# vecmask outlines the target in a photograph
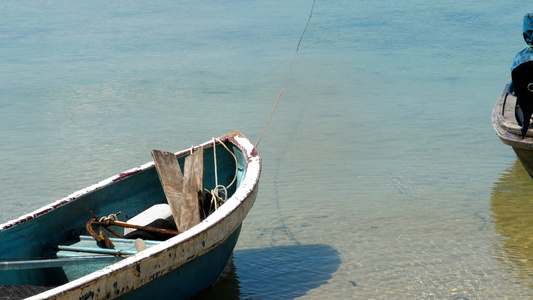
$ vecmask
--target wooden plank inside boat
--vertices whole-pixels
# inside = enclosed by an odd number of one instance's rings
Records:
[[[515,97],[511,95],[506,95],[503,111],[503,115],[505,122],[515,125],[519,125],[518,124],[516,120],[515,115],[516,97]]]
[[[190,200],[189,200],[191,212],[191,218],[188,223],[188,228],[182,229],[185,230],[201,222],[202,216],[202,209],[204,200],[203,197],[203,190],[204,162],[204,150],[201,146],[197,151],[190,155],[185,160],[183,185],[183,191]]]
[[[519,136],[519,140],[521,140],[521,127],[517,122],[515,114],[515,110],[517,99],[513,96],[507,93],[507,85],[503,91],[498,100],[493,113],[493,124],[501,128],[505,131],[514,135]],[[532,134],[529,132],[528,136]],[[495,121],[498,124],[494,124]]]
[[[184,192],[184,177],[182,173],[178,162],[175,155],[170,152],[156,150],[152,150],[152,155],[154,159],[155,165],[175,222],[178,230],[182,232],[192,227],[201,221],[200,214],[200,209],[197,192],[191,193],[191,190],[195,189],[197,184],[193,183],[198,181],[195,177],[195,171],[187,171],[187,190]],[[203,178],[203,151],[201,151],[201,160],[194,157],[197,152],[188,160],[191,160],[189,169],[196,170],[200,168],[198,164],[202,162],[201,170],[202,180]],[[203,185],[203,180],[199,182]]]

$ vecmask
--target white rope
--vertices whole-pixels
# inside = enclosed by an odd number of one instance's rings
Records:
[[[116,214],[111,214],[106,217],[106,216],[101,217],[99,220],[99,222],[112,221],[114,222],[119,220],[118,219],[117,215],[121,214],[120,213],[120,212]]]
[[[215,179],[215,188],[211,190],[204,189],[211,194],[211,204],[210,211],[213,206],[215,211],[224,203],[227,201],[228,194],[227,189],[232,186],[235,182],[237,177],[238,171],[238,162],[236,157],[234,153],[223,143],[217,138],[213,137],[214,166],[215,172],[214,171]],[[217,156],[216,153],[216,145],[217,141],[233,156],[235,163],[236,168],[234,177],[230,184],[226,187],[218,184]]]

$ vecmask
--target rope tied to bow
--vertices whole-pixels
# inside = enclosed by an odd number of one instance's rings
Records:
[[[215,211],[223,204],[227,201],[228,197],[228,189],[236,182],[238,171],[238,163],[237,159],[235,155],[221,140],[213,136],[213,148],[214,164],[215,186],[212,190],[204,189],[207,193],[211,195],[211,202],[209,212]],[[218,183],[218,172],[217,161],[216,146],[217,142],[223,146],[233,157],[235,162],[235,174],[233,179],[229,185],[225,186]]]

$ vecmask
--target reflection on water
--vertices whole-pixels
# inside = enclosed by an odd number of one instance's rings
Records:
[[[205,290],[193,298],[197,300],[202,299],[273,299],[277,298],[292,299],[306,295],[309,291],[326,283],[338,269],[341,263],[338,250],[328,245],[317,244],[313,245],[302,245],[273,247],[235,251],[232,265],[214,286]]]
[[[494,256],[505,265],[515,278],[519,281],[533,287],[533,282],[531,279],[533,275],[533,189],[533,181],[517,159],[516,163],[504,172],[501,177],[495,184],[492,191],[491,204],[496,231],[501,237],[498,242],[493,246]]]

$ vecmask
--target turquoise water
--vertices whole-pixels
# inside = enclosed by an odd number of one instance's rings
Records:
[[[490,122],[492,108],[507,79],[514,54],[525,46],[521,36],[522,18],[530,2],[494,0],[486,1],[316,1],[311,19],[278,107],[258,147],[264,159],[259,198],[245,222],[234,256],[234,268],[227,278],[200,297],[220,296],[245,299],[309,298],[410,299],[516,299],[533,297],[533,275],[531,226],[533,219],[530,197],[533,185],[511,150],[497,139]],[[236,129],[256,141],[277,98],[314,1],[159,1],[70,1],[63,3],[48,1],[0,1],[0,198],[2,202],[0,221],[12,219],[105,178],[150,160],[150,149],[181,150]]]

